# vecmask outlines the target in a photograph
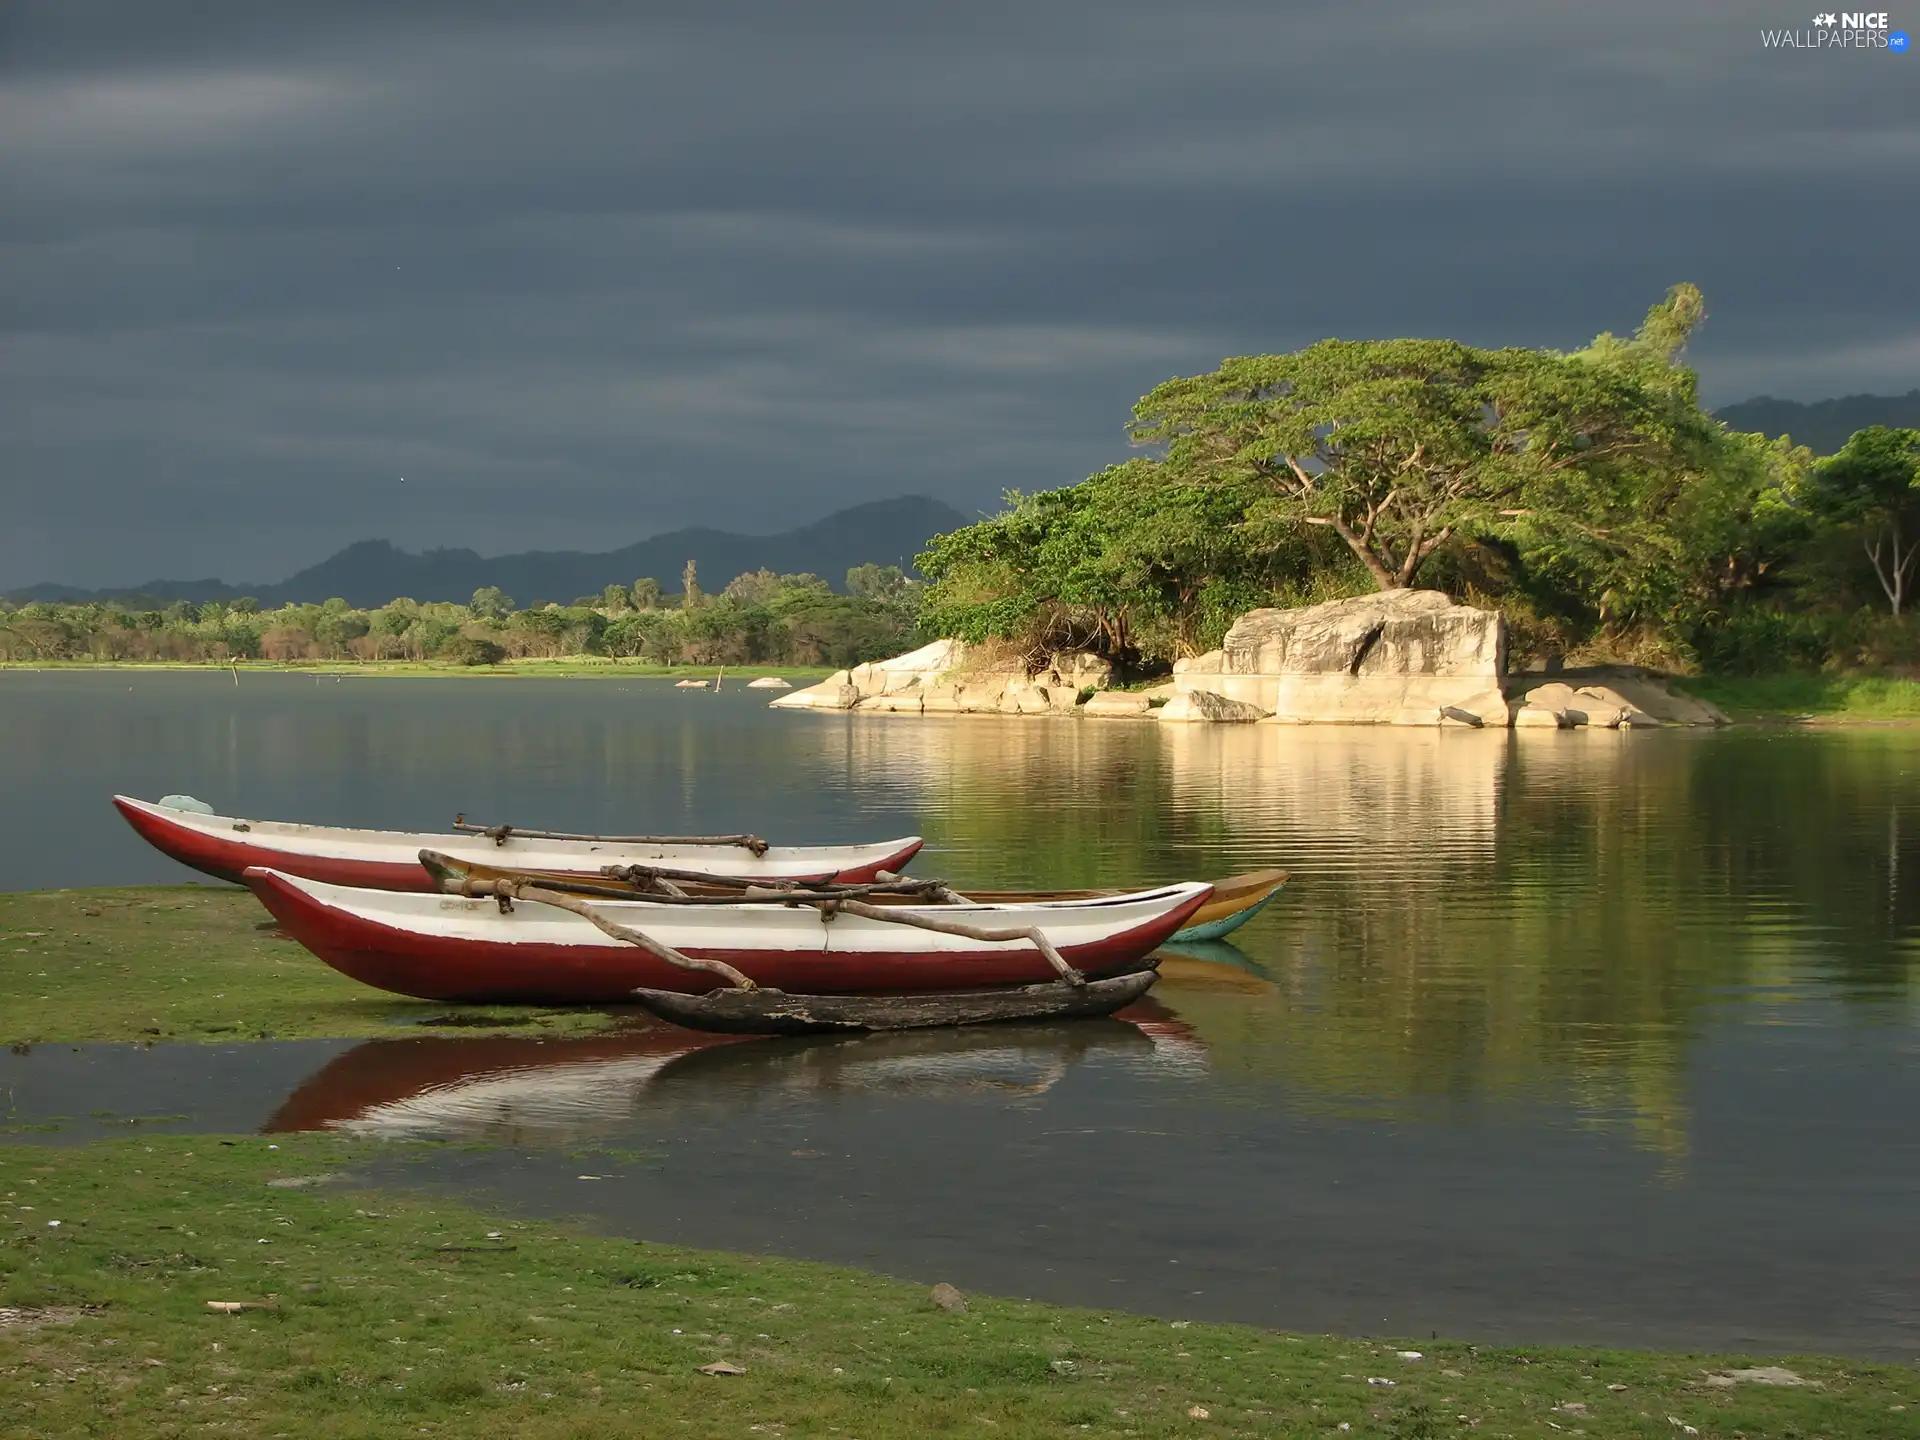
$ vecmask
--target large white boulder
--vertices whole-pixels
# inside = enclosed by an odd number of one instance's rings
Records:
[[[906,654],[840,671],[818,685],[777,697],[769,705],[784,708],[850,709],[876,697],[922,692],[938,683],[965,664],[970,650],[965,641],[943,638]],[[921,704],[901,704],[898,709],[919,711]]]
[[[1293,610],[1259,609],[1241,616],[1227,632],[1221,649],[1175,662],[1176,692],[1207,692],[1255,707],[1278,723],[1338,723],[1436,726],[1443,723],[1505,725],[1508,718],[1500,688],[1506,648],[1506,625],[1498,613],[1461,605],[1437,591],[1399,590],[1361,596]]]
[[[1243,614],[1228,631],[1222,646],[1222,673],[1276,675],[1414,675],[1494,677],[1504,673],[1507,630],[1499,613],[1457,604],[1440,591],[1396,590],[1350,598],[1299,609],[1260,609]]]
[[[862,699],[860,689],[851,683],[850,672],[841,670],[814,686],[782,694],[769,702],[770,707],[827,709],[840,710],[850,709]]]

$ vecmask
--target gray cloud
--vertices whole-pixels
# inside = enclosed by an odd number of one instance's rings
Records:
[[[1324,335],[1450,334],[1485,343],[1579,345],[1601,328],[1628,329],[1672,280],[1698,280],[1714,312],[1695,354],[1709,399],[1908,389],[1920,374],[1920,318],[1901,299],[1914,227],[1920,72],[1911,56],[1764,52],[1761,27],[1805,25],[1781,0],[1669,6],[1630,0],[1578,15],[1508,3],[1335,5],[976,4],[923,13],[860,5],[201,4],[180,8],[49,0],[10,8],[0,41],[0,418],[6,438],[0,584],[124,582],[164,574],[271,580],[358,537],[505,549],[608,546],[689,522],[773,530],[858,500],[915,490],[983,508],[1004,488],[1061,485],[1122,454],[1127,407],[1155,382],[1247,351],[1290,348]]]

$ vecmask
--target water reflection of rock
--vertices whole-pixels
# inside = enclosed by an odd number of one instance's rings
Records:
[[[384,1138],[461,1138],[508,1144],[575,1140],[598,1132],[633,1111],[650,1079],[673,1060],[702,1048],[739,1042],[665,1026],[649,1026],[609,1035],[554,1040],[508,1037],[382,1039],[366,1042],[332,1059],[294,1090],[264,1127],[269,1133],[323,1129]]]
[[[1023,885],[1137,884],[1279,864],[1294,878],[1272,907],[1235,938],[1273,979],[1268,991],[1184,990],[1170,968],[1156,994],[1204,1042],[1215,1075],[1282,1081],[1291,1094],[1337,1107],[1414,1116],[1497,1097],[1562,1106],[1586,1124],[1627,1127],[1641,1144],[1677,1159],[1689,1148],[1688,1057],[1707,1007],[1736,1002],[1778,1011],[1818,990],[1875,1000],[1916,991],[1920,887],[1898,887],[1900,873],[1920,873],[1920,827],[1899,823],[1920,783],[1920,740],[1909,734],[1794,736],[1760,733],[1416,730],[1384,727],[1176,726],[983,717],[903,723],[853,717],[823,724],[849,768],[921,815],[930,850],[921,867],[966,882]],[[1830,810],[1873,823],[1805,822]]]
[[[1511,751],[1504,733],[1369,726],[1322,727],[1266,726],[1223,727],[1168,727],[1159,734],[1166,764],[1168,805],[1175,812],[1217,811],[1219,822],[1240,845],[1260,841],[1297,875],[1362,863],[1377,867],[1417,861],[1420,871],[1432,873],[1434,857],[1444,856],[1450,870],[1491,860],[1498,834],[1501,785]]]
[[[334,1058],[298,1087],[267,1122],[268,1133],[323,1129],[365,1137],[454,1139],[529,1146],[571,1144],[618,1133],[638,1120],[695,1106],[829,1100],[837,1094],[880,1092],[951,1098],[1017,1098],[1044,1094],[1090,1056],[1185,1069],[1204,1056],[1192,1035],[1162,1007],[1149,1000],[1126,1011],[1128,1019],[985,1027],[851,1037],[768,1039],[710,1036],[664,1026],[580,1039],[403,1039],[370,1041]]]

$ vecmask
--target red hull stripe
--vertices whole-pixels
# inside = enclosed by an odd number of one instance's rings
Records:
[[[329,906],[271,871],[253,871],[245,879],[286,931],[329,965],[356,980],[391,992],[438,1001],[544,1003],[623,1003],[639,986],[699,994],[713,988],[712,978],[680,969],[631,946],[504,943],[418,933]],[[1046,960],[1030,945],[1011,943],[980,952],[873,951],[697,950],[698,958],[724,959],[758,983],[798,993],[843,993],[963,988],[1034,983],[1054,978]],[[1150,922],[1095,942],[1061,948],[1066,960],[1093,977],[1120,971],[1140,961],[1176,932],[1212,892],[1203,889]]]

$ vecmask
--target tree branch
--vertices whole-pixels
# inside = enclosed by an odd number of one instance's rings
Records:
[[[1366,567],[1380,590],[1385,591],[1404,587],[1398,583],[1395,574],[1346,522],[1338,517],[1310,517],[1305,517],[1305,523],[1330,527],[1339,535]]]

